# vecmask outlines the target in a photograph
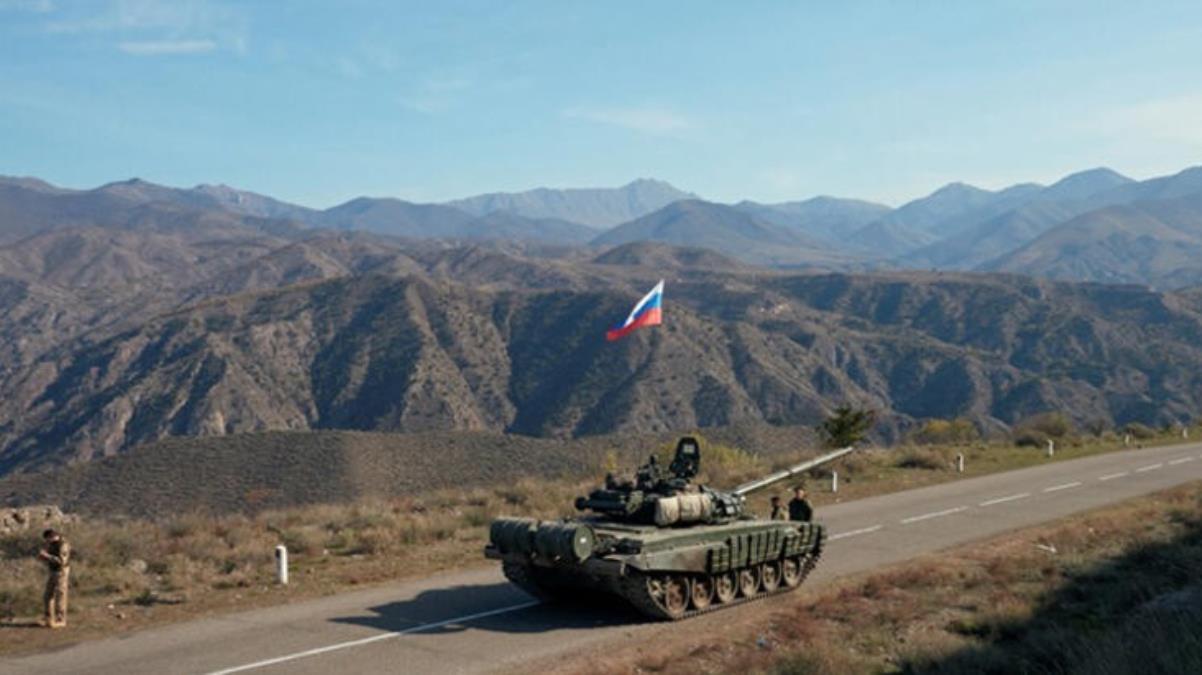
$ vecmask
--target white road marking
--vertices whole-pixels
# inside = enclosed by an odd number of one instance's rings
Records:
[[[979,506],[984,507],[999,504],[1031,496],[1030,493],[1022,493],[985,501],[980,503]]]
[[[1177,465],[1195,460],[1193,457],[1185,457],[1174,460],[1168,462],[1169,465]]]
[[[1099,481],[1106,481],[1118,478],[1129,475],[1129,472],[1119,472],[1121,473],[1109,474],[1098,478]]]
[[[211,672],[207,675],[225,675],[252,670],[339,650],[361,646],[384,640],[464,622],[519,611],[540,604],[537,600],[487,611],[417,626],[397,631],[392,631],[357,640],[339,643],[247,664]]]
[[[932,518],[944,516],[963,511],[968,509],[967,505],[942,511],[924,514],[904,519],[900,521],[903,524],[907,524]]]
[[[828,537],[827,540],[831,541],[843,538],[874,532],[879,530],[883,527],[880,525],[876,525],[874,526],[836,534]]]
[[[1137,473],[1149,471],[1159,469],[1163,467],[1163,463],[1158,463],[1156,464],[1149,465],[1136,469],[1135,472]]]
[[[1049,493],[1081,486],[1083,484],[1079,481],[1058,485],[1046,488],[1042,491],[1045,493]]]

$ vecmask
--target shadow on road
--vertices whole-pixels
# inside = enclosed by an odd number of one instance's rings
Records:
[[[602,594],[582,593],[579,598],[476,618],[470,616],[534,601],[509,583],[497,583],[428,590],[412,599],[370,607],[371,615],[334,618],[335,623],[365,626],[392,632],[408,631],[424,634],[444,634],[461,632],[468,629],[505,633],[537,633],[565,629],[584,629],[643,623],[645,619],[619,599]]]

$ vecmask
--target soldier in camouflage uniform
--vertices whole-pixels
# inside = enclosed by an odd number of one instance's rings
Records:
[[[45,625],[50,628],[62,628],[66,626],[70,561],[70,547],[66,540],[55,530],[49,529],[42,532],[45,546],[38,554],[38,559],[46,563],[49,573],[44,597],[45,617]]]
[[[779,495],[774,495],[770,498],[771,510],[770,520],[788,520],[788,513],[781,503],[781,499]]]

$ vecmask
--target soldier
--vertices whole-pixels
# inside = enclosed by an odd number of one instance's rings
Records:
[[[804,522],[811,522],[813,514],[813,508],[806,498],[806,491],[801,485],[794,487],[794,498],[788,503],[789,520]]]
[[[781,503],[781,499],[779,495],[772,495],[770,499],[771,509],[770,519],[775,521],[778,520],[787,520],[788,515]]]
[[[45,625],[50,628],[61,628],[66,627],[70,562],[70,547],[66,540],[59,533],[52,529],[48,529],[43,532],[44,548],[39,551],[37,558],[46,563],[48,570],[48,578],[44,596],[45,618]]]

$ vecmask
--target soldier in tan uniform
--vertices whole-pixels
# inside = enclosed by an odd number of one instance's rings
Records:
[[[781,503],[781,499],[779,495],[774,495],[770,498],[771,510],[770,519],[775,521],[778,520],[788,520],[788,515]]]
[[[66,540],[59,533],[52,529],[48,529],[43,532],[44,548],[38,552],[38,559],[46,563],[48,570],[48,578],[44,597],[45,617],[45,625],[50,628],[61,628],[66,627],[70,562],[70,547]]]

